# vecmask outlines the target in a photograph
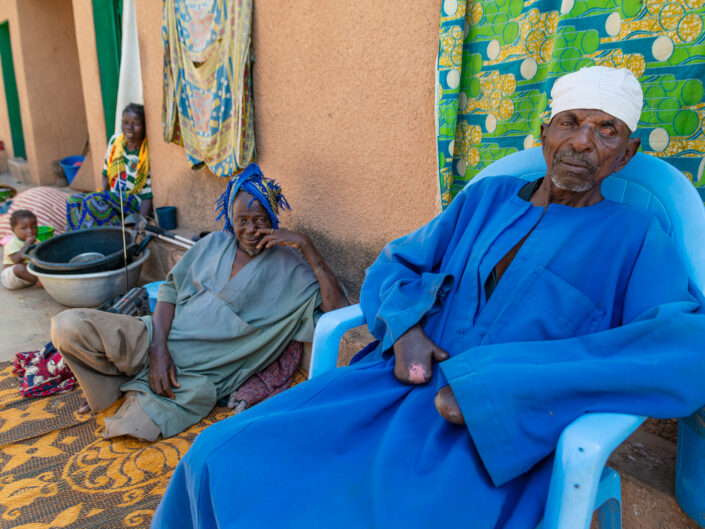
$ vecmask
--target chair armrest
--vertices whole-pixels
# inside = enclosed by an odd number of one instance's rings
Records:
[[[309,380],[317,375],[336,368],[340,342],[344,333],[353,328],[365,324],[365,319],[359,304],[357,304],[323,314],[317,323],[314,334],[309,372]]]
[[[542,529],[589,529],[598,488],[605,463],[612,451],[643,423],[645,417],[624,414],[606,413],[587,413],[574,421],[564,429],[558,441]]]

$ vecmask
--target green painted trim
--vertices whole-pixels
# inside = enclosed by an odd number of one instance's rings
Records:
[[[14,156],[19,157],[26,158],[26,154],[18,94],[15,75],[8,22],[5,22],[0,25],[0,61],[4,83],[10,129]]]
[[[122,22],[121,17],[123,0],[92,0],[97,53],[100,75],[100,81],[106,127],[106,139],[110,138],[114,132],[121,54]]]

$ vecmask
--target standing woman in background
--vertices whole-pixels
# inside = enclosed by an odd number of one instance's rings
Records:
[[[148,146],[146,137],[144,107],[140,104],[130,103],[123,110],[121,128],[123,133],[114,135],[109,141],[102,176],[102,187],[95,193],[73,195],[67,199],[66,212],[67,229],[71,231],[86,228],[121,224],[121,199],[119,193],[122,192],[122,209],[124,217],[134,212],[144,216],[151,214],[152,200]]]

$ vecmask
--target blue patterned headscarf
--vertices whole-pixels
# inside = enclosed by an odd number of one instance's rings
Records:
[[[278,214],[280,209],[291,209],[283,194],[280,186],[273,180],[265,177],[257,164],[252,163],[240,173],[231,178],[225,191],[216,202],[217,221],[224,216],[225,224],[222,231],[234,233],[232,221],[234,200],[240,190],[254,196],[253,201],[258,200],[267,211],[273,228],[278,228]]]

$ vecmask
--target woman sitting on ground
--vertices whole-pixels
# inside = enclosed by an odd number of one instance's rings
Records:
[[[143,105],[131,103],[122,111],[122,134],[115,134],[109,141],[102,177],[102,188],[95,193],[85,194],[74,194],[67,200],[66,217],[68,230],[72,230],[109,225],[120,225],[122,217],[134,212],[147,217],[151,212],[152,198],[148,147],[145,130],[145,118]]]

